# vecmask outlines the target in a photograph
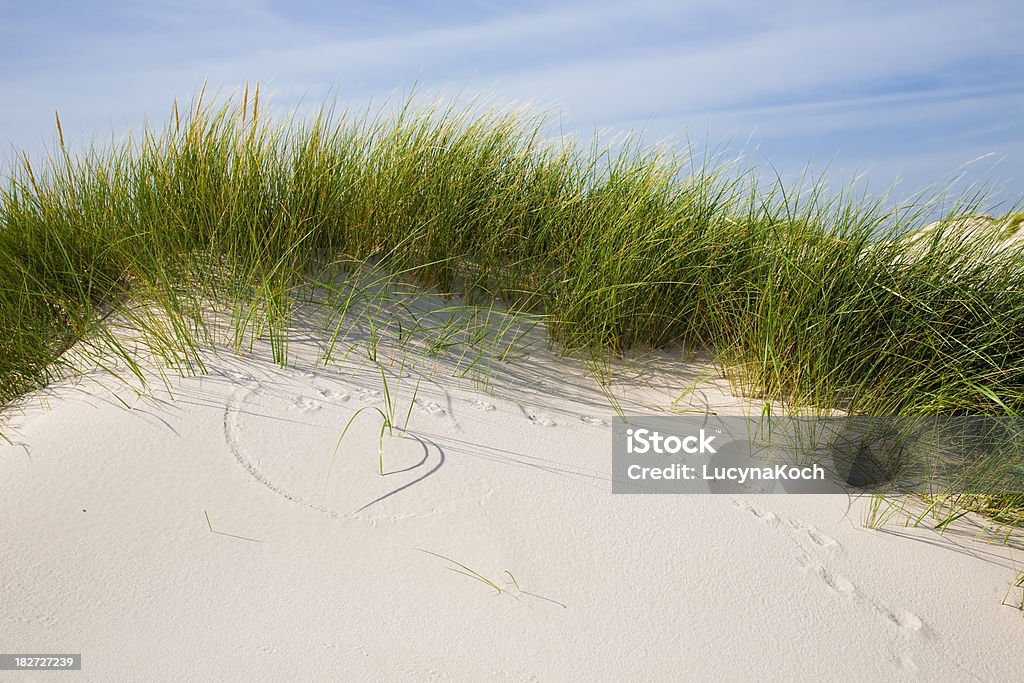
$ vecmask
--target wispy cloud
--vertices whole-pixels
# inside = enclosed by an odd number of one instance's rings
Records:
[[[408,3],[343,3],[326,10],[303,2],[186,2],[72,4],[44,16],[34,4],[0,3],[0,136],[30,150],[51,136],[52,109],[65,111],[72,134],[87,135],[138,124],[146,114],[161,120],[172,97],[187,98],[206,77],[215,88],[260,80],[279,106],[292,107],[304,96],[312,102],[330,92],[358,104],[416,84],[425,93],[476,93],[558,108],[564,125],[587,134],[596,128],[644,128],[650,137],[706,135],[742,139],[751,136],[783,166],[840,159],[890,171],[921,168],[921,158],[946,170],[989,152],[1005,157],[999,171],[1018,195],[1024,195],[1022,139],[1013,123],[1024,99],[1024,13],[1017,2],[811,2],[791,0],[768,4],[746,0],[675,2],[547,4],[541,2],[433,4],[410,10]],[[915,182],[927,183],[922,171],[908,170]]]

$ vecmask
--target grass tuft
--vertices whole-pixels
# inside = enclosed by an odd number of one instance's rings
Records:
[[[326,105],[309,120],[278,120],[261,110],[259,87],[223,104],[204,100],[205,84],[191,107],[173,106],[171,121],[119,146],[71,155],[55,111],[58,152],[36,166],[24,154],[0,189],[0,405],[109,356],[132,357],[108,321],[126,325],[171,368],[184,373],[204,372],[200,353],[214,341],[204,312],[212,309],[233,311],[232,343],[241,354],[266,334],[277,362],[287,364],[292,311],[301,297],[329,280],[328,273],[370,264],[479,304],[477,338],[471,325],[442,323],[430,333],[437,352],[459,347],[473,369],[482,344],[498,354],[518,332],[493,312],[495,302],[544,323],[554,343],[597,359],[636,348],[676,345],[713,354],[742,391],[779,403],[869,415],[1019,415],[1024,409],[1024,241],[1016,240],[1022,214],[1011,210],[1004,219],[983,219],[983,192],[949,201],[938,195],[893,209],[849,192],[826,194],[823,182],[760,185],[746,172],[667,147],[581,145],[551,136],[545,119],[523,110],[423,106],[411,98],[394,113],[355,114]],[[984,505],[1014,515],[1020,500],[991,498]],[[390,394],[382,416],[388,429],[395,424]],[[374,329],[365,348],[373,360],[380,331]],[[339,322],[352,297],[340,296]]]

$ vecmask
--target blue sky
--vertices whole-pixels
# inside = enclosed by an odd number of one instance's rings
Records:
[[[174,98],[189,101],[205,78],[223,96],[247,82],[261,82],[265,101],[278,111],[314,106],[329,95],[356,108],[417,86],[423,97],[484,95],[505,102],[528,103],[554,113],[563,130],[588,138],[595,132],[639,131],[650,143],[666,138],[744,155],[744,165],[791,178],[806,166],[838,187],[859,174],[868,179],[868,191],[879,195],[894,185],[897,199],[966,173],[954,190],[976,180],[993,186],[993,201],[1024,199],[1024,6],[1019,0],[962,2],[793,1],[761,2],[751,0],[543,3],[534,1],[377,3],[178,0],[163,2],[0,2],[0,163],[8,168],[14,147],[38,156],[53,140],[53,110],[59,109],[66,137],[76,145],[121,136],[148,120],[162,125]]]

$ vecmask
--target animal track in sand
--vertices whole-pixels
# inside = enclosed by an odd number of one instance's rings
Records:
[[[344,402],[350,399],[349,394],[331,389],[318,389],[318,394],[325,399]]]
[[[422,401],[417,398],[415,405],[425,411],[433,415],[439,416],[443,416],[447,415],[447,411],[440,405],[435,402],[429,401]]]
[[[545,427],[552,427],[557,426],[557,423],[550,417],[541,413],[531,412],[526,416],[530,422],[537,425]]]
[[[747,512],[763,523],[773,528],[778,526],[780,522],[780,518],[775,513],[768,511],[763,511],[758,507],[746,501],[739,499],[733,499],[732,503],[736,507]]]
[[[383,395],[380,391],[359,387],[355,391],[359,400],[371,402],[381,399]]]
[[[478,410],[487,412],[496,410],[496,406],[494,404],[481,400],[473,399],[469,401],[472,406]]]
[[[843,550],[838,542],[811,526],[794,519],[784,519],[773,512],[764,510],[749,502],[741,499],[733,499],[734,506],[747,512],[769,527],[779,529],[793,542],[797,549],[796,561],[798,565],[814,574],[830,589],[840,594],[851,595],[858,593],[856,586],[844,576],[830,568],[817,552],[823,550],[830,552]]]
[[[734,506],[748,513],[763,523],[784,533],[796,547],[796,561],[797,565],[819,579],[827,589],[844,599],[849,599],[862,604],[877,616],[882,624],[900,629],[901,633],[917,636],[926,636],[929,632],[927,626],[921,617],[907,610],[891,610],[863,591],[852,581],[832,567],[829,558],[845,553],[840,543],[811,525],[798,520],[784,518],[772,512],[764,510],[746,500],[733,499]],[[905,651],[893,651],[894,662],[906,671],[918,671],[918,665]]]
[[[832,570],[821,560],[804,551],[799,551],[797,558],[797,564],[803,568],[808,570],[813,574],[819,577],[828,588],[838,593],[846,595],[854,595],[857,591],[856,586],[844,576]]]
[[[607,427],[607,422],[599,417],[585,415],[580,418],[583,423],[594,426],[603,427]]]
[[[305,413],[315,412],[321,409],[322,405],[316,400],[306,396],[299,396],[293,401],[292,406]]]
[[[857,600],[867,605],[883,622],[901,629],[910,633],[922,633],[926,631],[925,623],[917,614],[904,610],[892,611],[870,596],[865,594],[851,581],[841,574],[830,568],[824,561],[802,550],[797,559],[797,563],[820,578],[827,587],[835,592]]]
[[[840,593],[853,595],[856,591],[855,585],[845,577],[831,571],[826,567],[822,566],[817,569],[818,574],[828,587]]]
[[[879,610],[884,617],[897,626],[912,632],[919,632],[924,630],[925,626],[923,621],[919,616],[907,611],[901,611],[897,613],[879,608]]]
[[[19,616],[10,616],[6,617],[6,621],[18,624],[42,624],[46,626],[55,626],[60,620],[55,614],[41,614],[43,615]]]
[[[799,533],[807,536],[813,544],[822,548],[831,548],[833,547],[840,548],[839,543],[834,539],[821,532],[812,526],[803,524],[796,520],[789,520],[789,526]]]

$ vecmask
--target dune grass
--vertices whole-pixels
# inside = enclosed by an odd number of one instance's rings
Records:
[[[310,120],[271,119],[247,89],[241,100],[174,107],[171,121],[117,147],[71,155],[57,119],[56,151],[41,164],[22,158],[0,189],[0,407],[113,351],[133,368],[130,352],[105,322],[111,315],[138,332],[169,367],[184,373],[203,372],[201,350],[212,342],[205,311],[212,306],[232,311],[234,347],[267,334],[277,363],[287,363],[290,317],[297,301],[335,271],[372,262],[427,286],[538,316],[561,347],[599,358],[633,348],[671,346],[709,350],[744,391],[789,404],[868,415],[1019,415],[1024,409],[1024,249],[1000,247],[1000,232],[963,239],[941,227],[919,240],[907,239],[945,199],[892,209],[854,194],[825,195],[822,185],[758,187],[751,174],[728,163],[696,162],[686,149],[625,145],[585,146],[549,136],[545,119],[528,111],[424,106],[411,99],[394,113],[354,114],[326,106]],[[943,226],[982,209],[983,193],[945,203]],[[999,509],[1022,509],[1024,496],[1003,496]],[[1013,214],[1001,229],[1016,230],[1021,214]]]

